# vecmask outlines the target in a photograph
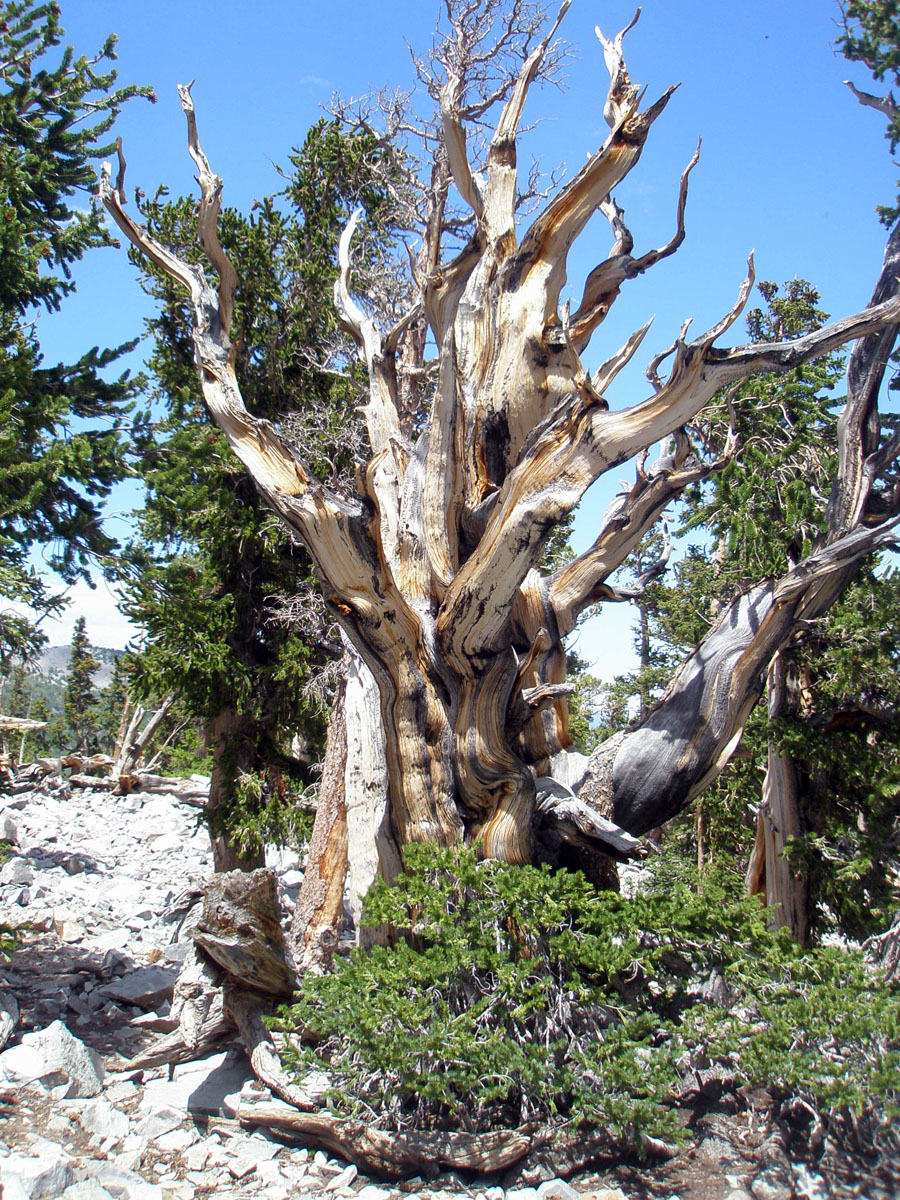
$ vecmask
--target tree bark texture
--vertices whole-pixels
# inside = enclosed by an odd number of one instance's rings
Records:
[[[757,818],[757,834],[747,874],[748,894],[761,894],[772,911],[773,927],[787,927],[795,941],[802,946],[807,945],[810,928],[808,884],[784,856],[789,840],[800,836],[804,829],[799,799],[797,774],[790,756],[780,750],[774,739],[770,737],[762,796]],[[768,667],[766,690],[767,711],[771,722],[783,711],[785,687],[783,656],[778,653]]]
[[[345,886],[347,874],[348,844],[345,778],[348,758],[348,743],[345,698],[348,687],[345,673],[336,690],[328,731],[326,755],[323,766],[314,825],[303,880],[292,919],[291,948],[300,973],[327,971],[343,927]]]
[[[621,35],[599,39],[611,79],[603,112],[610,129],[606,140],[525,229],[516,227],[517,134],[527,95],[566,6],[510,83],[480,171],[469,162],[459,83],[449,73],[441,92],[442,142],[432,181],[452,182],[469,211],[472,235],[456,256],[442,260],[440,215],[446,193],[433,194],[418,264],[419,302],[395,327],[383,330],[350,291],[354,219],[341,238],[335,300],[370,380],[365,415],[371,454],[358,470],[356,495],[340,494],[323,485],[273,425],[250,414],[239,392],[229,331],[238,277],[216,234],[222,186],[200,147],[190,88],[180,90],[201,191],[198,236],[217,278],[178,258],[130,218],[124,208],[123,160],[115,184],[107,167],[100,196],[122,233],[192,297],[196,362],[206,404],[269,505],[308,549],[320,576],[326,603],[376,686],[378,714],[357,746],[349,725],[346,777],[371,754],[358,795],[381,786],[377,756],[383,746],[388,814],[379,817],[371,792],[357,834],[354,802],[346,795],[351,880],[357,841],[376,841],[378,869],[406,842],[481,841],[485,855],[522,864],[535,855],[535,827],[554,816],[539,810],[537,782],[570,746],[565,713],[565,638],[589,604],[629,598],[609,580],[679,492],[721,466],[694,453],[688,426],[716,394],[758,372],[782,373],[857,338],[860,377],[873,378],[865,362],[883,359],[900,316],[894,241],[871,307],[792,341],[720,349],[715,344],[739,318],[754,283],[752,261],[734,307],[706,333],[688,341],[686,325],[672,347],[650,363],[652,395],[627,409],[612,411],[604,394],[648,333],[643,326],[589,376],[580,357],[626,283],[681,245],[690,162],[678,187],[675,234],[665,246],[639,254],[612,192],[633,169],[674,88],[642,110],[643,91],[627,75]],[[874,394],[851,380],[828,537],[782,579],[766,581],[738,596],[639,726],[599,748],[567,818],[557,815],[555,836],[606,852],[603,837],[642,834],[678,813],[725,765],[762,690],[768,664],[802,622],[826,611],[864,555],[894,541],[899,500],[876,488],[899,448],[879,444]],[[609,509],[591,549],[556,571],[541,570],[545,542],[596,479],[639,454],[635,483]],[[571,247],[598,210],[609,220],[613,241],[609,256],[588,274],[576,310],[560,305]],[[437,351],[433,391],[412,435],[405,420],[404,363],[423,354],[422,313]],[[647,448],[657,441],[664,449],[648,464]],[[335,831],[333,870],[343,870]]]

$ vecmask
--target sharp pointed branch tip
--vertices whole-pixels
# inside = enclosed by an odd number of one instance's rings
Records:
[[[635,27],[642,13],[642,6],[638,6],[633,17],[628,25],[623,29],[619,35],[619,38],[623,38],[629,31]]]

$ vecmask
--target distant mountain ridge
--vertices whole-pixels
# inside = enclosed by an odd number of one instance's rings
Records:
[[[71,646],[66,645],[47,647],[37,660],[37,671],[48,680],[55,682],[64,682],[71,655]],[[94,684],[99,688],[105,687],[110,683],[115,662],[125,651],[113,648],[92,646],[91,653],[101,664],[98,670],[93,673]]]

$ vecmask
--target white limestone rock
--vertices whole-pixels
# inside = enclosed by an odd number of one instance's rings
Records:
[[[87,1180],[75,1183],[63,1193],[63,1200],[116,1200],[115,1195],[95,1181]]]
[[[40,1080],[46,1088],[66,1085],[62,1096],[66,1098],[97,1096],[102,1089],[105,1072],[100,1056],[75,1037],[61,1021],[57,1020],[44,1029],[23,1035],[20,1044],[0,1054],[0,1080],[20,1085]]]
[[[343,1188],[350,1186],[356,1178],[358,1173],[356,1165],[350,1164],[326,1184],[325,1189],[326,1192],[336,1192]]]
[[[0,869],[0,884],[10,884],[26,886],[34,882],[35,874],[33,867],[27,859],[20,857],[14,857],[3,865]]]
[[[87,1102],[76,1114],[79,1124],[88,1132],[101,1135],[105,1138],[112,1138],[118,1141],[125,1138],[130,1133],[130,1122],[128,1116],[116,1108],[107,1099],[97,1098]]]
[[[562,1179],[556,1178],[541,1183],[537,1189],[539,1200],[579,1200],[579,1194],[572,1186]]]
[[[76,1180],[70,1156],[60,1146],[42,1140],[38,1156],[10,1155],[0,1161],[0,1178],[3,1200],[19,1191],[32,1200],[39,1200],[43,1197],[57,1197]]]

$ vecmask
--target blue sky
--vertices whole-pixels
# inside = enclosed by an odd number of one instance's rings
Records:
[[[696,333],[718,319],[734,302],[750,249],[755,249],[758,278],[781,281],[799,274],[820,288],[824,308],[838,317],[865,305],[879,270],[885,235],[873,211],[876,204],[892,201],[896,183],[879,113],[860,107],[842,81],[850,76],[865,90],[873,85],[864,72],[833,52],[839,10],[827,0],[646,1],[640,21],[625,42],[632,79],[647,84],[649,100],[677,81],[682,85],[655,126],[640,163],[617,194],[639,251],[666,242],[673,229],[678,179],[702,134],[702,158],[691,179],[686,241],[679,253],[628,287],[585,357],[589,368],[603,359],[652,314],[657,318],[642,348],[640,369],[625,377],[614,403],[631,404],[647,394],[641,371],[650,354],[672,342],[684,318],[693,317]],[[176,85],[193,78],[201,140],[214,168],[225,180],[225,202],[243,209],[279,186],[275,165],[284,162],[335,89],[354,96],[385,84],[405,87],[412,79],[407,41],[420,50],[428,44],[439,4],[393,0],[332,0],[331,5],[235,0],[150,0],[61,0],[66,37],[81,52],[92,51],[111,30],[117,32],[120,81],[151,84],[160,98],[156,106],[135,100],[119,123],[128,165],[127,187],[151,192],[162,182],[175,194],[194,188]],[[607,78],[594,24],[610,36],[631,20],[634,5],[616,0],[575,0],[560,32],[574,46],[565,89],[535,88],[526,115],[542,119],[521,152],[537,154],[547,168],[563,164],[572,174],[606,135],[601,112]],[[78,268],[78,293],[57,316],[41,318],[40,334],[47,359],[70,357],[92,343],[115,344],[139,333],[147,306],[125,254],[109,250],[92,255]],[[583,632],[582,650],[604,674],[621,667],[628,649],[627,612]],[[590,226],[569,269],[572,294],[609,247],[608,229],[601,218]],[[626,473],[621,470],[587,496],[575,528],[578,547],[590,544],[607,501]],[[107,630],[108,598],[76,589],[72,615],[85,610],[95,642],[125,633]],[[71,621],[50,637],[66,641]],[[133,498],[127,493],[118,502],[123,512]],[[730,340],[744,340],[740,324]]]

